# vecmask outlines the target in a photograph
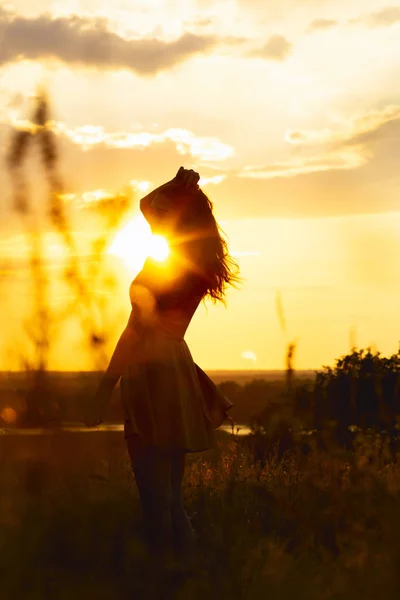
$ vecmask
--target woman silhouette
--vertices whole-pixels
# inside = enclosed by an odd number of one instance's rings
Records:
[[[148,545],[151,554],[162,562],[174,556],[183,559],[195,555],[195,534],[182,503],[182,486],[186,453],[202,451],[214,446],[214,430],[223,423],[232,404],[194,362],[184,338],[188,326],[200,302],[207,297],[224,303],[226,286],[239,283],[238,266],[230,255],[213,214],[211,202],[198,186],[199,174],[181,167],[173,179],[155,190],[141,200],[140,208],[154,233],[162,235],[169,241],[170,254],[166,263],[159,263],[149,258],[130,286],[131,314],[95,396],[88,407],[85,422],[89,427],[101,424],[104,409],[116,384],[121,376],[121,393],[125,416],[125,438],[139,492]]]

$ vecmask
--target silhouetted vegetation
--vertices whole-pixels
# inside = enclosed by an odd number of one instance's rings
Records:
[[[258,459],[263,461],[274,448],[280,455],[288,450],[300,446],[304,452],[308,452],[311,444],[326,448],[333,445],[350,449],[366,436],[393,456],[397,453],[399,434],[400,408],[400,351],[386,359],[377,351],[353,349],[351,353],[336,360],[333,367],[326,366],[315,374],[314,380],[295,381],[293,371],[290,375],[290,386],[279,383],[273,392],[271,382],[254,381],[235,392],[236,400],[247,401],[252,407],[264,405],[264,409],[252,416],[253,435],[245,441],[251,444]]]
[[[189,457],[184,490],[186,504],[199,537],[198,568],[192,575],[181,578],[172,575],[158,597],[182,599],[222,598],[258,600],[262,598],[347,599],[398,598],[397,564],[400,559],[398,497],[400,489],[399,466],[395,459],[386,465],[376,445],[366,442],[347,454],[332,447],[327,451],[314,448],[307,455],[293,450],[282,455],[270,453],[263,464],[254,460],[254,455],[239,437],[219,433],[217,449]],[[122,434],[107,433],[60,434],[40,436],[0,436],[2,467],[0,474],[0,564],[2,598],[63,599],[72,595],[76,598],[153,598],[154,579],[146,558],[136,486],[131,473]]]
[[[333,426],[337,428],[339,436],[352,425],[362,429],[373,429],[379,431],[395,431],[400,413],[400,351],[387,358],[381,356],[380,352],[373,353],[369,350],[355,350],[351,353],[337,360],[334,367],[325,367],[322,371],[317,373],[315,385],[313,406],[307,407],[313,411],[315,427]]]
[[[132,200],[128,195],[120,193],[98,201],[86,211],[95,211],[102,222],[99,234],[92,236],[90,263],[83,261],[76,247],[64,199],[66,190],[60,174],[60,159],[56,136],[53,131],[49,102],[45,93],[41,92],[36,95],[32,118],[23,126],[15,130],[10,145],[7,161],[14,192],[13,206],[20,218],[23,229],[30,242],[30,269],[34,292],[32,296],[32,312],[25,325],[26,339],[19,345],[21,369],[26,372],[26,382],[22,388],[25,394],[23,414],[19,415],[20,425],[41,425],[54,422],[61,413],[61,409],[54,406],[57,396],[48,376],[50,350],[62,323],[77,319],[82,333],[82,344],[89,348],[94,370],[104,369],[107,359],[105,344],[109,333],[103,321],[102,300],[92,292],[96,285],[109,290],[116,286],[115,278],[106,270],[104,260],[105,251]],[[64,247],[65,255],[62,280],[70,289],[72,299],[57,311],[51,308],[50,295],[50,281],[44,256],[44,235],[49,231],[55,231]],[[47,197],[46,202],[35,205],[29,193],[29,187],[24,168],[29,158],[29,151],[38,150]]]

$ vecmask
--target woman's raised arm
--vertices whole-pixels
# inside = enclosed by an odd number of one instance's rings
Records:
[[[176,189],[181,191],[184,189],[197,188],[200,177],[198,173],[191,169],[180,168],[174,178],[154,190],[141,199],[140,204],[140,209],[143,215],[151,226],[162,220],[172,212],[171,210],[176,203],[177,199]],[[171,188],[175,188],[175,193],[171,194]]]

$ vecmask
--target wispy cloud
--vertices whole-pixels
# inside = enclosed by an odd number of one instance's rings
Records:
[[[295,144],[329,144],[335,147],[346,145],[355,146],[368,141],[375,137],[384,135],[384,127],[389,123],[400,120],[400,105],[389,105],[379,110],[371,110],[353,120],[349,120],[347,126],[339,131],[334,131],[330,128],[326,128],[321,130],[289,130],[286,134],[286,141]]]
[[[370,27],[387,27],[395,24],[400,22],[400,6],[390,6],[382,9],[382,10],[364,15],[350,21],[351,24],[364,24]]]
[[[112,200],[118,197],[118,192],[115,190],[100,188],[77,193],[72,193],[62,194],[60,197],[63,202],[67,204],[73,203],[78,209],[85,209],[97,204],[101,204],[103,201]],[[124,194],[129,188],[139,197],[149,192],[156,185],[151,182],[146,180],[139,180],[133,179],[125,187]],[[202,187],[212,184],[216,185],[222,182],[227,177],[224,175],[206,178],[203,176],[198,184]],[[256,256],[260,254],[259,252],[231,252],[236,256]],[[0,257],[3,245],[0,241]]]
[[[261,166],[247,166],[236,175],[241,178],[260,179],[271,179],[281,177],[285,178],[312,173],[327,171],[335,169],[339,170],[356,168],[364,163],[364,159],[357,151],[350,151],[346,152],[338,153],[334,156],[326,156],[307,158],[302,158]]]
[[[322,31],[334,28],[338,25],[337,21],[333,19],[314,19],[310,24],[307,30],[308,33],[312,33],[318,31]]]
[[[185,21],[184,24],[185,26],[197,28],[206,28],[215,25],[216,21],[215,17],[201,17],[195,18],[191,20]]]
[[[189,155],[197,159],[207,161],[223,161],[233,156],[235,152],[233,147],[221,141],[215,137],[196,136],[193,132],[182,128],[171,128],[161,132],[129,132],[123,131],[107,132],[103,126],[89,124],[73,128],[68,127],[65,123],[58,121],[52,121],[48,124],[55,134],[64,137],[74,144],[80,146],[84,151],[100,146],[112,149],[140,149],[167,142],[172,142],[175,146],[178,153],[184,156]],[[33,131],[38,127],[34,124],[27,120],[18,119],[15,113],[11,113],[8,119],[8,124],[17,129],[22,129]],[[208,179],[205,183],[219,183],[223,180],[223,176],[219,175]]]
[[[203,187],[211,184],[216,185],[220,184],[221,183],[226,179],[226,175],[215,175],[217,176],[205,177],[201,177],[200,182],[199,180],[199,185]]]
[[[350,134],[343,139],[343,145],[350,146],[370,145],[377,141],[389,138],[393,136],[393,128],[400,124],[400,105],[390,105],[381,110],[370,111],[356,120],[353,129]]]
[[[261,58],[269,60],[278,61],[284,61],[288,57],[292,50],[292,45],[285,37],[281,35],[276,34],[271,36],[270,36],[266,43],[261,47],[257,49],[253,50],[249,52],[248,56]]]
[[[103,145],[108,148],[128,149],[133,148],[143,148],[169,141],[174,143],[179,154],[188,155],[201,160],[216,161],[224,160],[234,155],[234,149],[230,146],[213,137],[199,137],[187,129],[170,128],[161,133],[143,132],[113,132],[107,133],[103,127],[88,125],[70,130],[64,124],[58,123],[53,126],[56,133],[63,134],[71,141],[85,149],[89,149],[98,145]]]
[[[82,193],[82,198],[83,204],[93,204],[100,203],[105,200],[112,198],[116,195],[103,189],[99,189],[86,192]]]
[[[152,75],[172,68],[196,55],[209,53],[218,46],[233,45],[240,42],[231,37],[227,38],[212,35],[202,35],[185,32],[177,39],[170,41],[154,38],[142,38],[128,39],[111,30],[106,19],[102,18],[93,19],[74,15],[66,17],[53,18],[47,14],[34,18],[28,18],[0,9],[0,65],[24,59],[38,60],[55,59],[74,65],[107,69],[127,68],[142,76]]]
[[[268,179],[280,177],[290,177],[317,172],[354,169],[365,164],[374,154],[373,142],[392,136],[391,127],[400,123],[400,106],[390,105],[381,110],[371,111],[349,123],[347,129],[337,132],[333,131],[329,128],[321,130],[295,130],[286,132],[286,141],[298,146],[298,150],[303,152],[302,156],[297,156],[290,160],[261,166],[247,166],[236,175],[241,178]]]
[[[81,192],[83,193],[68,193],[60,195],[60,199],[66,204],[74,204],[76,208],[81,209],[89,208],[94,205],[99,204],[105,201],[110,201],[118,198],[119,194],[116,190],[112,190],[100,188]],[[129,188],[136,193],[139,197],[144,194],[149,192],[149,191],[152,186],[151,182],[143,180],[131,180],[124,190],[125,194]],[[0,244],[0,256],[1,254],[1,242]]]

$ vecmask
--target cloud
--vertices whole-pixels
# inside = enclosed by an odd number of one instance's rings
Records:
[[[79,208],[84,208],[90,205],[98,204],[105,200],[113,199],[119,194],[115,190],[99,189],[95,189],[82,192],[81,194],[63,194],[61,197],[65,203],[73,203]],[[124,188],[124,193],[129,192],[129,188],[138,196],[140,197],[147,193],[156,186],[151,181],[132,179]],[[206,177],[201,177],[199,184],[203,188],[210,184],[216,185],[225,180],[226,176]],[[240,256],[249,254],[254,255],[254,253],[239,253]],[[1,254],[1,241],[0,243],[0,256]]]
[[[400,105],[390,105],[379,111],[371,111],[365,115],[356,120],[352,133],[343,139],[343,145],[356,147],[357,146],[371,146],[375,143],[389,138],[400,140],[400,135],[399,131],[400,125]]]
[[[281,162],[263,166],[247,166],[236,175],[241,178],[264,179],[269,179],[281,177],[294,177],[294,176],[339,169],[352,169],[358,167],[364,163],[363,157],[357,152],[353,151],[337,153],[335,155],[307,158],[301,158],[289,161]]]
[[[290,143],[293,144],[299,144],[307,142],[309,138],[309,133],[305,131],[297,130],[295,131],[288,131],[285,136],[285,140]]]
[[[179,143],[175,137],[165,135],[166,130],[156,131],[163,138],[145,145],[126,145],[100,142],[88,145],[86,151],[73,135],[60,134],[57,138],[59,150],[61,174],[67,193],[81,195],[89,190],[105,190],[111,193],[122,189],[133,180],[151,182],[151,187],[156,187],[174,176],[180,165],[198,170],[205,181],[218,177],[219,185],[209,185],[206,189],[215,206],[217,216],[222,219],[264,217],[309,217],[392,211],[398,210],[398,189],[400,181],[398,171],[398,158],[400,146],[400,105],[388,106],[374,111],[370,111],[339,126],[332,123],[321,129],[294,129],[287,132],[286,139],[297,140],[287,144],[287,157],[278,162],[257,160],[256,166],[239,155],[233,160],[205,161],[190,154],[190,145],[186,146],[188,154],[184,156],[176,149]],[[9,176],[4,167],[5,161],[0,159],[0,179],[3,201],[0,208],[0,229],[9,229],[9,220],[2,217],[12,206]],[[38,177],[36,159],[27,161],[27,181],[32,183],[32,196],[40,201],[41,195],[36,193],[35,183]],[[0,124],[0,145],[5,151],[11,134],[11,126]],[[102,136],[124,132],[102,130]],[[76,128],[69,127],[69,131],[76,133]],[[236,250],[248,250],[237,246]]]
[[[221,183],[226,179],[226,175],[215,175],[217,176],[205,177],[201,177],[199,184],[202,187],[212,184],[213,185],[217,185]]]
[[[169,142],[173,143],[178,153],[183,156],[187,155],[203,161],[223,161],[233,156],[235,152],[232,146],[224,143],[215,137],[207,136],[201,137],[186,129],[180,128],[170,128],[160,133],[143,131],[139,132],[129,132],[123,131],[107,132],[104,127],[90,124],[74,128],[70,128],[62,122],[52,121],[49,125],[54,133],[67,139],[74,144],[78,145],[85,151],[97,146],[101,146],[112,149],[140,149]],[[28,120],[10,119],[10,124],[17,129],[23,129],[33,131],[38,127]],[[209,183],[220,183],[214,177]]]
[[[192,20],[185,21],[184,24],[186,26],[198,28],[206,28],[215,25],[215,18],[211,17],[200,17]]]
[[[392,139],[396,137],[400,140],[400,105],[390,105],[381,110],[372,111],[354,120],[345,131],[335,132],[329,129],[317,130],[298,130],[286,132],[285,140],[311,154],[311,156],[304,154],[287,161],[261,166],[246,166],[236,175],[241,178],[268,179],[283,177],[292,177],[312,173],[334,170],[349,170],[357,168],[367,163],[374,156],[374,143],[386,139]]]
[[[349,122],[346,128],[340,132],[335,132],[331,129],[327,128],[320,130],[291,130],[287,132],[285,138],[289,143],[296,144],[317,144],[351,145],[355,146],[381,136],[384,127],[389,123],[400,120],[400,105],[389,105],[379,110],[371,110]]]
[[[139,132],[140,133],[119,132],[106,133],[103,127],[89,125],[69,130],[65,125],[58,124],[55,128],[56,132],[63,134],[74,143],[85,149],[98,145],[103,145],[109,148],[118,148],[123,149],[142,148],[171,141],[180,155],[189,155],[200,160],[213,161],[225,160],[234,154],[233,148],[214,137],[198,137],[189,130],[174,128],[168,129],[161,133]]]
[[[218,46],[239,43],[235,38],[220,38],[214,35],[199,35],[185,32],[177,40],[169,41],[154,38],[128,39],[121,36],[109,29],[106,19],[100,18],[94,19],[73,15],[68,17],[52,18],[48,14],[29,19],[3,10],[0,14],[0,65],[23,59],[39,60],[48,59],[56,59],[68,64],[107,69],[129,69],[142,76],[150,76],[169,69],[199,54],[206,54]]]
[[[64,124],[56,138],[58,151],[60,158],[60,174],[65,186],[65,193],[72,195],[64,200],[74,200],[72,194],[81,195],[89,190],[95,191],[84,198],[88,201],[96,198],[96,191],[101,190],[108,196],[124,190],[129,184],[140,198],[144,193],[143,182],[151,182],[151,187],[156,187],[174,176],[181,165],[198,170],[201,175],[202,184],[212,196],[226,183],[230,174],[224,167],[224,156],[232,153],[234,149],[217,138],[196,136],[192,131],[171,129],[154,133],[141,132],[142,137],[130,137],[130,133],[118,132],[111,132],[92,126],[91,130],[82,132],[81,128],[67,128]],[[0,183],[2,191],[2,202],[0,206],[0,232],[3,225],[7,228],[9,221],[2,218],[6,212],[9,217],[13,204],[11,179],[7,171],[5,158],[13,133],[12,124],[0,124]],[[37,197],[37,184],[41,180],[42,170],[39,171],[32,147],[28,153],[25,167],[26,181],[33,182],[30,190],[34,202]],[[120,143],[121,139],[129,143]]]
[[[325,30],[330,29],[337,26],[338,24],[339,23],[335,20],[331,19],[314,19],[310,24],[307,30],[307,32],[311,33],[317,31]]]
[[[280,61],[284,61],[289,55],[292,49],[292,45],[285,37],[281,35],[277,34],[270,36],[266,43],[263,47],[253,50],[249,53],[249,56],[262,58],[270,60]]]
[[[371,13],[350,21],[351,24],[364,24],[370,27],[387,27],[397,23],[400,21],[400,6],[394,6],[390,7],[387,7],[379,11]]]
[[[223,162],[234,155],[234,149],[216,138],[208,137],[197,137],[194,133],[184,129],[169,129],[159,133],[149,132],[107,132],[101,127],[90,125],[78,128],[67,128],[64,124],[56,123],[54,127],[66,152],[65,156],[71,166],[77,159],[71,156],[74,147],[82,152],[79,159],[82,166],[82,179],[75,173],[73,178],[82,180],[78,188],[93,189],[99,180],[98,188],[112,189],[114,181],[121,185],[132,179],[132,164],[143,179],[153,179],[152,164],[164,165],[166,171],[176,169],[181,155],[190,158],[201,169],[202,185],[214,184],[227,193],[234,181],[247,180],[280,180],[327,172],[352,171],[367,164],[376,154],[378,142],[386,140],[393,142],[400,137],[400,106],[390,105],[380,110],[371,111],[348,123],[346,127],[338,131],[327,128],[319,130],[292,130],[287,132],[286,139],[293,147],[293,156],[287,160],[267,164],[233,167]]]

